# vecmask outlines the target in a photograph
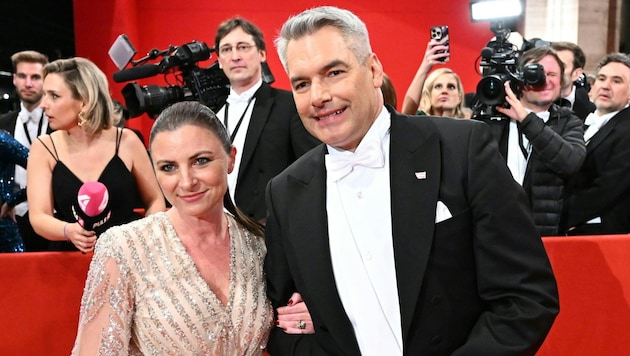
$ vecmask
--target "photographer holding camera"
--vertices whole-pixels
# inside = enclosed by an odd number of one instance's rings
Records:
[[[546,79],[542,85],[521,85],[519,99],[512,89],[509,81],[504,84],[508,108],[498,104],[494,109],[509,118],[509,120],[486,116],[472,117],[489,123],[499,144],[499,149],[516,181],[520,183],[527,193],[538,231],[543,236],[557,235],[563,203],[565,183],[569,177],[578,171],[585,157],[586,150],[583,136],[584,132],[582,122],[571,110],[554,104],[564,84],[564,65],[553,49],[545,46],[528,49],[519,58],[519,64],[521,68],[530,63],[537,63],[542,65]]]
[[[215,48],[218,54],[220,67],[230,81],[230,92],[225,105],[216,114],[225,125],[234,145],[237,149],[235,168],[228,178],[228,184],[231,195],[236,205],[251,218],[263,222],[266,217],[264,193],[268,181],[287,167],[303,154],[320,143],[308,133],[299,118],[291,92],[274,88],[264,81],[262,75],[262,65],[266,60],[266,48],[262,32],[256,25],[242,18],[231,18],[219,25],[215,39]]]

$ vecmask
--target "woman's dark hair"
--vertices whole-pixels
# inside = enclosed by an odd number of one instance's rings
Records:
[[[185,125],[193,125],[207,130],[215,134],[220,141],[226,153],[230,152],[232,145],[226,129],[210,108],[196,101],[182,101],[174,104],[162,111],[154,123],[150,132],[149,145],[149,151],[156,135],[161,132],[173,131]],[[244,214],[241,210],[236,207],[233,202],[227,189],[223,199],[225,208],[235,217],[238,222],[244,226],[252,233],[258,236],[264,236],[264,228],[262,224]]]

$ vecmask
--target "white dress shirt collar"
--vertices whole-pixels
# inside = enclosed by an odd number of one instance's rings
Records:
[[[38,124],[41,119],[42,119],[43,115],[43,111],[40,106],[36,108],[32,111],[28,111],[28,110],[24,105],[22,102],[20,105],[20,111],[18,115],[19,120],[21,120],[21,123],[27,123],[30,121],[35,124]]]
[[[230,92],[227,101],[231,105],[241,102],[247,103],[253,97],[257,90],[261,87],[262,83],[262,77],[257,83],[250,88],[239,94],[234,91],[233,88],[230,88]]]
[[[388,133],[390,128],[391,122],[391,115],[384,106],[381,111],[368,131],[359,144],[355,152],[360,150],[368,142],[375,140],[382,144],[384,138]],[[338,154],[349,155],[353,154],[353,152],[341,149],[336,148],[328,144],[327,147],[329,154],[336,155]]]
[[[563,98],[567,100],[571,103],[571,106],[572,108],[575,102],[576,94],[576,86],[574,85],[572,86],[572,90],[571,93],[567,96]]]
[[[591,138],[611,119],[621,110],[605,114],[600,116],[597,111],[590,113],[585,120],[585,125],[588,126],[584,133],[584,141],[588,144]],[[624,108],[628,107],[627,104]]]

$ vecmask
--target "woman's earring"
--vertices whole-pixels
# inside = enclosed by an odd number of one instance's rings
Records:
[[[85,123],[85,121],[86,121],[84,117],[85,115],[83,111],[80,111],[78,115],[78,126],[82,127]]]

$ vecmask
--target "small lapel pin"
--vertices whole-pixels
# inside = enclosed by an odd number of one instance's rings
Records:
[[[426,179],[426,171],[421,171],[423,172],[415,172],[415,174],[416,178],[422,180],[422,179]]]

